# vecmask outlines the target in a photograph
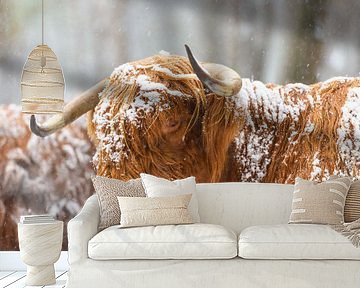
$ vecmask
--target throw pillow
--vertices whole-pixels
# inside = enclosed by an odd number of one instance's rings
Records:
[[[344,222],[349,223],[357,220],[360,219],[360,180],[355,180],[357,181],[353,181],[350,187],[346,198],[344,210]],[[335,175],[332,176],[330,176],[329,180],[334,180],[342,177]]]
[[[98,197],[100,209],[100,220],[99,229],[103,229],[113,225],[120,225],[120,211],[118,203],[117,196],[142,197],[146,197],[140,178],[127,181],[123,181],[100,176],[96,176],[92,178],[92,179],[95,190]]]
[[[351,182],[350,178],[344,177],[319,183],[312,181],[304,180],[300,178],[296,178],[295,182],[292,206],[292,210],[289,223],[305,223],[328,224],[340,224],[344,222],[344,209],[345,201]]]
[[[143,173],[140,174],[147,198],[148,197],[159,197],[179,195],[186,194],[192,194],[191,200],[189,206],[190,214],[195,223],[200,222],[200,218],[198,210],[198,203],[196,193],[196,184],[195,177],[189,177],[184,179],[172,181],[166,179]]]
[[[349,190],[348,194],[346,198],[344,212],[344,219],[346,223],[352,222],[357,220],[360,219],[360,180],[357,180],[352,183]]]
[[[121,218],[120,223],[122,228],[128,227],[160,225],[183,224],[188,224],[193,223],[192,219],[187,209],[192,196],[190,193],[181,195],[166,197],[142,198],[144,197],[117,197],[121,213]]]

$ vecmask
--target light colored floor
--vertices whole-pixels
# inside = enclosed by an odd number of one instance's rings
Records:
[[[66,281],[66,271],[58,271],[54,274],[56,274],[56,284],[48,286],[27,286],[25,285],[25,281],[26,271],[0,271],[0,288],[33,288],[37,287],[56,288],[61,288],[65,287]]]

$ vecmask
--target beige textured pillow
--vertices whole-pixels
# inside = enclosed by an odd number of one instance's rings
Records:
[[[345,222],[352,222],[357,220],[360,219],[360,180],[357,180],[352,183],[349,190],[348,195],[347,195],[345,204],[344,213]]]
[[[196,184],[195,177],[188,177],[184,179],[180,179],[172,181],[162,178],[151,175],[150,174],[140,173],[141,180],[146,193],[147,197],[158,197],[179,195],[186,194],[192,194],[191,200],[189,204],[189,210],[193,220],[197,223],[200,222],[200,218],[198,210],[198,204],[196,192]]]
[[[289,223],[306,223],[329,224],[342,224],[344,221],[344,209],[345,201],[351,182],[350,178],[344,177],[319,183],[298,178],[296,178],[295,182],[292,206],[292,210]]]
[[[140,197],[145,197],[146,195],[140,179],[140,178],[127,181],[123,181],[100,176],[96,176],[92,178],[92,179],[95,190],[99,200],[100,212],[100,220],[99,229],[103,229],[113,225],[120,225],[120,211],[117,196]]]
[[[122,215],[121,216],[121,227],[149,226],[156,225],[185,224],[193,223],[193,220],[188,211],[188,207],[192,194],[184,194],[180,195],[167,197],[155,197],[151,198],[133,197],[117,197]]]

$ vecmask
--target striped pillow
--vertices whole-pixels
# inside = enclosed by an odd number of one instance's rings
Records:
[[[344,219],[345,223],[349,223],[357,220],[360,219],[360,180],[355,180],[357,181],[353,181],[350,187],[346,198],[344,210]],[[335,175],[334,175],[329,178],[331,180],[337,179],[342,177]]]
[[[344,221],[344,211],[345,201],[351,182],[350,178],[344,177],[319,183],[312,181],[304,180],[296,177],[295,182],[292,206],[292,210],[289,223],[305,223],[328,224],[342,224]]]
[[[345,204],[344,213],[345,222],[352,222],[356,220],[360,219],[360,180],[357,180],[352,183],[349,190],[348,195],[347,195]]]

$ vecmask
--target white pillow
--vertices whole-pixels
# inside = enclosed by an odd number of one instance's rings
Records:
[[[189,177],[184,179],[172,181],[166,179],[143,173],[140,174],[143,186],[145,190],[147,197],[161,197],[178,195],[187,194],[193,194],[189,204],[188,208],[194,222],[195,223],[200,223],[200,218],[198,210],[198,203],[196,193],[196,184],[195,177]]]

